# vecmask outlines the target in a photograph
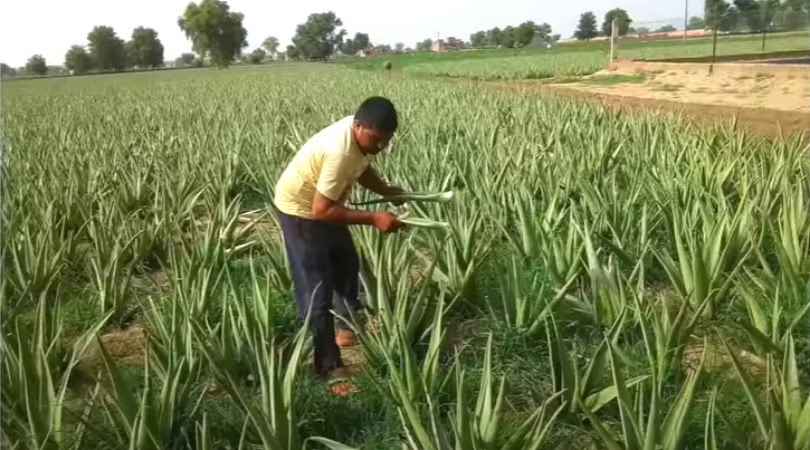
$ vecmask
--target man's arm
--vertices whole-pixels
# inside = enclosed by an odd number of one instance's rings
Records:
[[[373,212],[354,210],[347,208],[316,191],[312,206],[312,211],[313,219],[321,221],[339,224],[351,224],[372,225],[384,232],[389,232],[394,231],[402,226],[402,223],[397,220],[396,216],[388,212]]]
[[[365,188],[370,190],[382,196],[386,196],[399,194],[404,192],[402,188],[388,184],[385,180],[382,179],[373,167],[369,165],[365,171],[361,175],[358,179],[359,184]]]

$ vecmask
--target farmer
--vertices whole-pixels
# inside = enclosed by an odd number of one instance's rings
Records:
[[[398,124],[396,109],[387,98],[371,97],[364,101],[354,115],[339,120],[311,137],[297,153],[282,174],[276,185],[274,203],[277,209],[293,278],[295,295],[299,316],[303,320],[309,312],[314,341],[314,369],[320,377],[341,376],[343,365],[339,348],[354,346],[355,335],[342,321],[333,319],[331,308],[342,317],[351,317],[361,309],[358,294],[359,259],[347,225],[370,225],[385,233],[393,232],[402,226],[394,214],[387,212],[372,212],[349,209],[346,204],[355,182],[382,196],[403,193],[402,188],[387,184],[370,165],[378,153],[390,150],[391,140]]]

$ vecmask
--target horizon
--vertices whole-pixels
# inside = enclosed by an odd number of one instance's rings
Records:
[[[670,1],[652,6],[649,1],[637,0],[601,1],[573,0],[551,8],[524,0],[513,0],[508,5],[452,0],[440,4],[419,0],[387,9],[384,14],[378,13],[379,3],[363,0],[337,6],[320,0],[303,0],[280,11],[265,4],[247,0],[230,0],[230,10],[244,14],[243,25],[248,33],[248,46],[241,50],[245,54],[260,46],[267,36],[278,37],[282,51],[290,43],[297,25],[305,22],[309,14],[332,11],[341,19],[348,38],[358,32],[369,34],[372,44],[395,46],[399,41],[412,49],[417,42],[427,39],[454,37],[467,41],[472,33],[497,27],[516,26],[525,21],[551,24],[553,34],[560,34],[562,39],[571,38],[581,13],[593,10],[600,25],[605,13],[612,8],[624,8],[636,23],[683,24],[684,1]],[[96,0],[87,0],[70,3],[59,3],[40,0],[7,4],[2,7],[3,22],[0,28],[0,61],[14,68],[25,66],[27,59],[36,54],[42,55],[49,66],[63,66],[65,53],[73,45],[87,46],[87,33],[96,25],[112,26],[120,39],[129,40],[133,29],[140,26],[155,29],[164,47],[164,61],[173,61],[183,53],[192,53],[192,45],[176,23],[190,1],[184,0],[159,1],[147,0],[122,6]],[[703,0],[690,2],[689,16],[702,16]],[[40,22],[37,27],[31,27],[31,21],[36,17]],[[48,15],[42,18],[42,11],[48,11]]]

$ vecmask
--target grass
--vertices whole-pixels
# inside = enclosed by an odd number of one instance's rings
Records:
[[[561,76],[588,75],[606,66],[608,55],[608,44],[602,41],[561,44],[553,49],[535,48],[511,49],[484,49],[443,53],[421,52],[364,59],[352,57],[342,59],[340,63],[356,69],[369,70],[382,70],[384,61],[392,61],[393,71],[402,71],[408,74],[489,80],[510,79],[540,79]],[[699,38],[686,41],[672,40],[643,41],[626,39],[619,42],[618,58],[629,59],[657,59],[706,57],[711,55],[712,43],[710,38]],[[718,56],[761,53],[761,38],[757,36],[725,36],[720,38],[718,45]],[[810,50],[808,32],[770,34],[766,46],[766,52],[801,50]]]

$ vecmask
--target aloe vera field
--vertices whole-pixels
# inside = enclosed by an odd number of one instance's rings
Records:
[[[651,450],[708,449],[810,450],[810,139],[801,135],[767,138],[749,134],[729,119],[723,126],[699,126],[670,115],[629,114],[550,95],[521,93],[420,77],[411,78],[329,64],[280,64],[261,68],[207,69],[17,81],[3,85],[2,256],[2,447],[12,449],[344,449],[479,450],[560,449]],[[361,279],[369,316],[358,332],[359,392],[347,398],[333,397],[311,373],[311,339],[295,311],[290,274],[271,202],[276,180],[292,156],[312,134],[351,112],[369,95],[385,95],[396,104],[401,120],[393,153],[377,158],[381,174],[412,192],[454,192],[449,202],[410,204],[412,216],[447,223],[447,227],[413,227],[385,236],[366,226],[351,228],[363,261]],[[354,201],[373,199],[370,193],[356,188]]]

